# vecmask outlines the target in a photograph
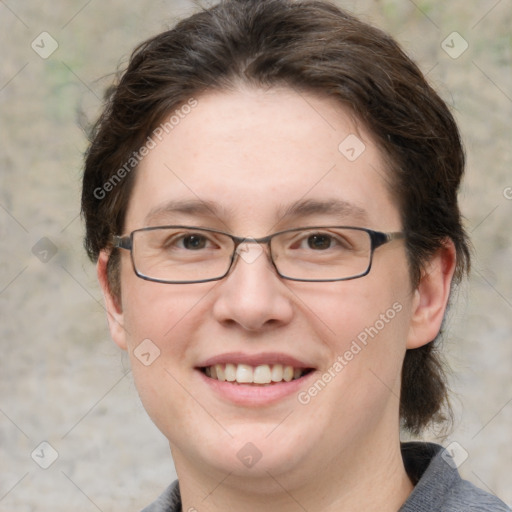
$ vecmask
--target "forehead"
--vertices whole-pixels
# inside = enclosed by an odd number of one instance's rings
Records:
[[[200,222],[220,222],[223,228],[234,230],[242,227],[265,233],[280,222],[293,222],[312,219],[376,228],[398,227],[398,214],[387,185],[388,176],[382,156],[369,135],[350,113],[333,99],[287,89],[243,89],[229,92],[209,92],[197,98],[197,104],[165,133],[139,165],[127,215],[127,228],[134,229],[145,226],[184,221],[188,218]]]

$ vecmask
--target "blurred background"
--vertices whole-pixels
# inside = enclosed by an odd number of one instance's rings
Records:
[[[103,304],[93,265],[87,260],[82,247],[83,227],[79,214],[82,157],[87,145],[84,129],[99,113],[104,91],[137,43],[167,28],[198,9],[192,2],[173,0],[108,1],[60,0],[50,4],[26,0],[0,0],[0,34],[2,63],[0,73],[0,511],[71,510],[89,511],[140,510],[157,496],[175,477],[167,442],[148,419],[137,397],[126,356],[110,341]],[[512,125],[512,0],[449,1],[405,0],[346,1],[336,3],[392,34],[412,56],[456,114],[469,156],[467,174],[461,193],[462,208],[475,249],[473,273],[462,289],[446,323],[447,335],[443,347],[452,369],[451,386],[456,417],[453,431],[441,439],[432,431],[425,436],[455,449],[463,476],[512,505],[512,371],[512,227],[511,131]]]

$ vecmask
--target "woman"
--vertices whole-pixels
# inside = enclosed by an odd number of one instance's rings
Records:
[[[86,246],[97,267],[114,341],[130,354],[135,382],[148,414],[168,440],[179,479],[146,511],[293,510],[356,510],[403,511],[508,510],[500,500],[462,480],[449,453],[429,443],[400,443],[400,427],[415,433],[448,415],[444,374],[434,349],[452,288],[469,269],[468,243],[461,222],[456,193],[464,170],[463,150],[453,117],[418,69],[390,37],[324,1],[229,0],[194,15],[138,47],[98,123],[86,159],[82,203],[87,228]]]

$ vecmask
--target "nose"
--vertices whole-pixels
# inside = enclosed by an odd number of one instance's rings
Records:
[[[218,321],[226,325],[237,325],[248,331],[260,331],[289,323],[293,316],[293,307],[291,299],[291,293],[286,285],[276,272],[266,251],[259,244],[251,243],[243,243],[237,250],[236,260],[229,274],[217,287],[217,295],[213,309],[213,314]]]

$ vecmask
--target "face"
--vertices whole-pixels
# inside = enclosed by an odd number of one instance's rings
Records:
[[[362,278],[336,282],[295,282],[279,278],[265,250],[260,254],[256,244],[244,249],[255,257],[238,258],[229,275],[220,281],[191,284],[164,284],[142,280],[134,274],[128,251],[121,251],[121,307],[107,297],[113,337],[130,355],[137,389],[148,414],[169,440],[177,468],[207,475],[264,476],[268,470],[273,476],[305,478],[312,473],[327,475],[330,467],[346,465],[397,438],[401,366],[406,348],[419,336],[414,324],[422,301],[418,291],[411,289],[403,241],[394,240],[376,249],[370,274]],[[279,88],[266,91],[245,89],[234,92],[211,92],[197,98],[198,106],[152,149],[139,166],[125,221],[125,233],[148,226],[185,225],[223,230],[238,236],[256,238],[287,229],[305,226],[358,226],[386,232],[401,231],[400,214],[389,190],[382,155],[363,128],[354,124],[351,114],[330,99]],[[215,365],[227,374],[235,368],[238,380],[256,367],[274,371],[277,382],[268,385],[220,381],[207,369]],[[294,371],[296,379],[286,383],[281,374]],[[107,256],[103,254],[98,268],[103,266]]]

